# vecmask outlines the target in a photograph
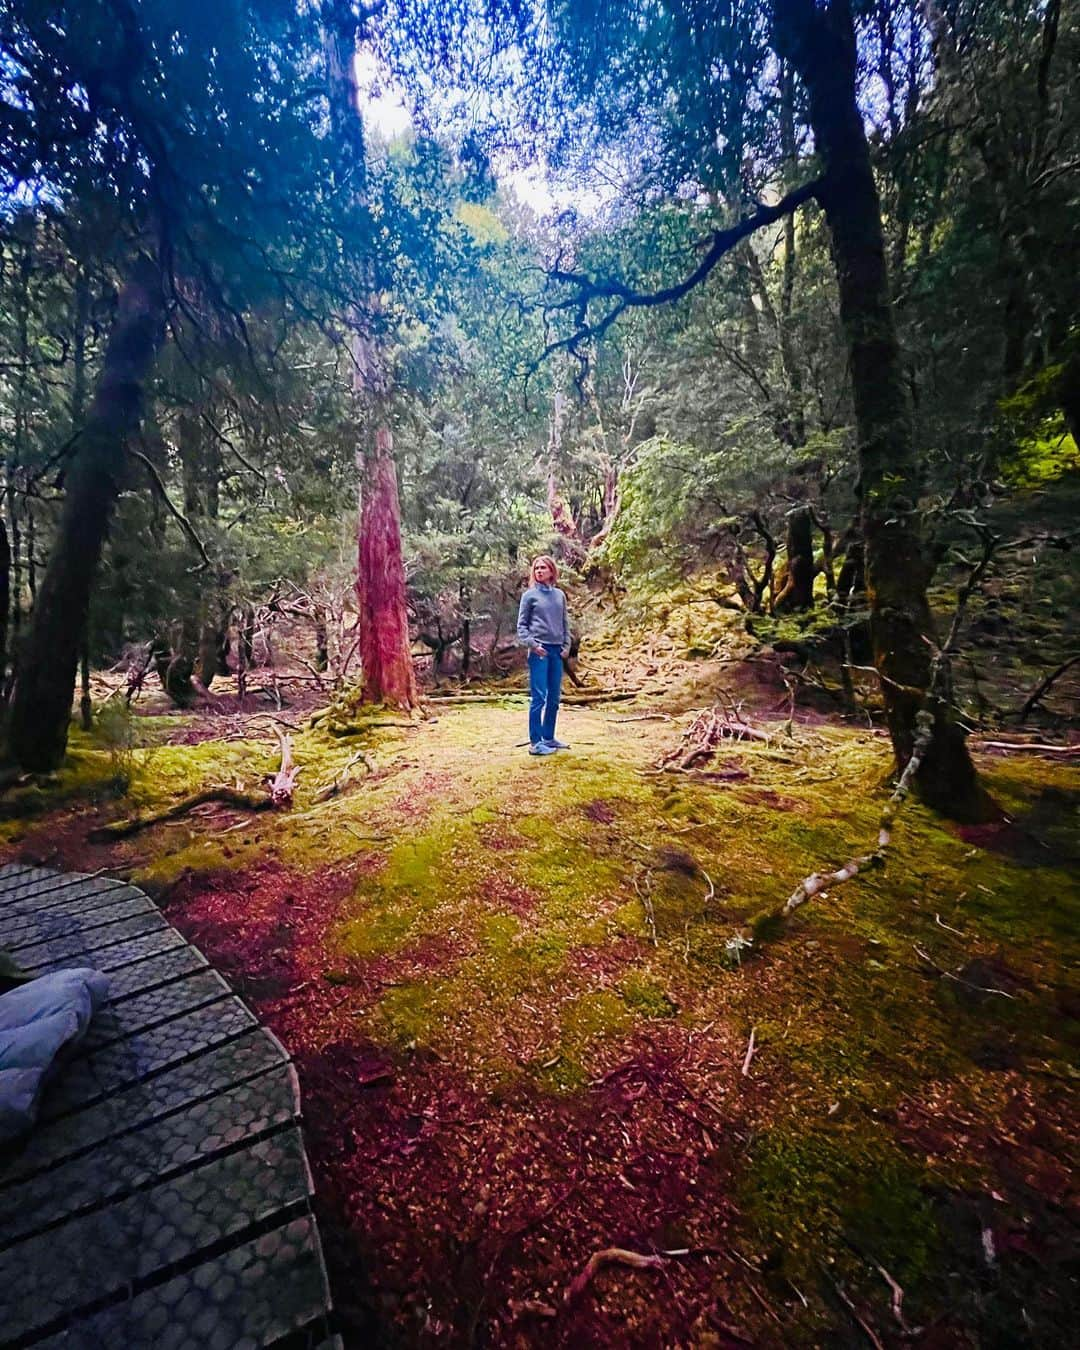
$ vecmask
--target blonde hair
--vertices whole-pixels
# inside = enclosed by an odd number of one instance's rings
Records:
[[[538,565],[546,564],[551,568],[553,575],[553,581],[557,581],[559,574],[558,566],[553,557],[549,555],[539,555],[532,560],[530,567],[529,580],[531,585],[535,580],[535,571]]]

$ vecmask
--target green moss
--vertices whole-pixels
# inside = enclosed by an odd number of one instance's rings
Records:
[[[416,913],[390,907],[366,912],[361,920],[351,925],[348,940],[342,945],[350,955],[364,957],[389,953],[399,950],[415,925]]]
[[[642,970],[631,970],[619,981],[616,987],[620,996],[630,1009],[644,1018],[670,1018],[677,1014],[677,1005],[655,977]]]
[[[444,1029],[453,1007],[452,991],[445,982],[436,980],[403,984],[389,990],[374,1010],[372,1021],[387,1042],[400,1048],[430,1047]]]
[[[517,942],[520,932],[520,923],[514,916],[506,914],[487,914],[481,919],[476,932],[482,947],[494,956],[505,956],[511,951]]]
[[[644,910],[640,900],[635,899],[620,905],[611,916],[612,922],[617,931],[631,936],[642,937],[647,935],[647,927]]]
[[[785,1273],[796,1279],[812,1278],[822,1254],[852,1244],[882,1264],[907,1288],[926,1274],[937,1261],[941,1240],[928,1194],[929,1178],[881,1132],[839,1127],[830,1132],[811,1127],[804,1133],[789,1127],[768,1130],[755,1142],[741,1187],[741,1203],[760,1240],[777,1248]]]
[[[590,1051],[596,1042],[626,1033],[634,1019],[623,1000],[609,990],[598,990],[581,995],[565,1006],[560,1019],[560,1058],[551,1073],[551,1084],[562,1090],[579,1087],[588,1079],[587,1064]]]

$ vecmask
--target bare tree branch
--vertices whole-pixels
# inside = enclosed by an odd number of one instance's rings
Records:
[[[541,357],[541,361],[559,350],[566,350],[576,356],[581,343],[601,337],[628,308],[655,307],[679,300],[704,281],[722,258],[744,239],[760,229],[775,223],[807,202],[818,197],[825,183],[822,177],[795,188],[773,206],[759,206],[754,213],[728,228],[714,231],[709,246],[697,267],[680,282],[653,292],[640,291],[616,279],[594,279],[582,274],[555,267],[548,272],[548,283],[572,288],[574,293],[566,298],[546,305],[547,310],[574,310],[576,330],[568,337],[549,342]],[[592,300],[608,300],[614,303],[597,322],[589,322],[588,309]]]
[[[163,503],[182,528],[200,554],[202,562],[190,571],[195,572],[203,571],[212,565],[204,544],[187,518],[173,502],[155,465],[144,453],[131,446],[127,446],[128,453],[145,467],[150,476],[153,485]]]

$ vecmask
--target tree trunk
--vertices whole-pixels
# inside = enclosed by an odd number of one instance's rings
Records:
[[[787,570],[786,580],[774,608],[779,612],[787,611],[804,612],[813,607],[813,589],[815,574],[815,566],[813,546],[813,514],[810,507],[804,505],[792,509],[787,516],[786,564]]]
[[[33,612],[16,680],[10,719],[9,746],[16,759],[28,771],[50,770],[59,766],[65,753],[79,651],[86,623],[90,592],[124,474],[124,448],[128,437],[137,429],[142,415],[144,384],[165,338],[165,304],[157,261],[143,254],[134,263],[121,295],[115,322],[105,353],[95,393],[68,475],[65,499],[51,555]]]
[[[93,726],[93,706],[90,681],[90,660],[87,637],[84,633],[80,658],[81,694],[80,703],[80,724],[83,731],[90,731]]]
[[[461,639],[462,647],[461,676],[465,681],[469,678],[471,671],[471,657],[472,653],[471,642],[472,627],[471,622],[472,616],[471,603],[472,599],[471,588],[463,578],[459,583],[459,599],[462,615]]]
[[[558,471],[561,452],[565,410],[565,396],[560,388],[555,389],[549,423],[547,454],[548,459],[547,500],[553,528],[563,541],[563,552],[572,566],[579,566],[584,562],[585,552],[579,528],[570,506],[560,488]]]
[[[11,553],[6,529],[0,518],[0,700],[6,699],[8,685],[6,675],[8,651],[8,628],[9,618]]]
[[[320,672],[326,672],[329,666],[329,645],[327,619],[327,613],[325,607],[321,605],[315,605],[315,669]]]
[[[370,321],[358,311],[351,316],[355,329],[353,344],[353,393],[360,426],[375,428],[373,441],[357,449],[360,486],[357,581],[358,621],[363,700],[412,709],[418,701],[409,640],[407,605],[400,531],[400,507],[388,409],[389,393],[387,373],[370,334]],[[337,188],[359,204],[367,194],[366,154],[355,73],[358,20],[351,4],[336,0],[326,7],[323,42],[331,120],[338,145]],[[377,313],[380,299],[373,289],[369,309]]]
[[[357,587],[359,639],[364,701],[384,703],[408,710],[416,706],[418,699],[410,648],[400,530],[400,510],[391,429],[385,421],[376,428],[373,451],[363,456]]]
[[[849,0],[832,0],[824,11],[812,0],[774,0],[775,42],[779,54],[793,63],[809,93],[811,124],[828,176],[821,198],[830,232],[839,289],[841,320],[849,354],[858,441],[860,499],[874,659],[881,678],[888,725],[898,767],[906,766],[914,747],[917,714],[928,696],[935,629],[926,594],[931,572],[918,517],[918,471],[906,389],[888,287],[880,209],[862,118],[855,101],[856,42]],[[931,698],[935,736],[918,772],[918,789],[928,803],[950,815],[971,816],[984,802],[963,735],[944,700]]]

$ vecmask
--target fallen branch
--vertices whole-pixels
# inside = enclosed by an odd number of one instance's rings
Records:
[[[258,812],[273,808],[276,804],[271,797],[257,795],[223,785],[201,790],[162,810],[99,826],[88,832],[87,839],[91,842],[105,842],[126,837],[151,826],[179,818],[199,806],[214,802],[223,804],[239,810]]]
[[[620,1264],[636,1269],[654,1269],[663,1267],[666,1263],[665,1257],[655,1254],[643,1254],[614,1246],[596,1252],[591,1256],[583,1270],[568,1287],[564,1296],[564,1304],[570,1304],[587,1288],[598,1270],[609,1264]]]
[[[1080,662],[1080,653],[1076,653],[1067,659],[1041,681],[1033,690],[1019,710],[1016,715],[1019,721],[1023,722],[1047,694],[1057,680],[1071,668]]]
[[[993,740],[979,742],[981,749],[996,749],[1011,752],[1024,752],[1051,753],[1072,756],[1080,754],[1080,744],[1064,746],[1033,742],[1017,742]]]
[[[741,707],[729,701],[730,706],[717,705],[699,712],[682,734],[680,746],[657,761],[657,768],[667,771],[690,772],[710,759],[723,741],[757,740],[767,745],[772,742],[769,734],[753,726],[742,716]]]
[[[934,720],[930,712],[924,709],[916,715],[917,735],[911,756],[892,793],[885,803],[880,816],[877,848],[872,852],[854,858],[838,870],[830,873],[813,873],[804,878],[789,897],[779,912],[781,918],[786,919],[800,906],[831,885],[839,884],[873,867],[882,865],[892,838],[892,827],[898,810],[907,796],[933,736]]]
[[[351,776],[349,771],[356,763],[362,763],[368,773],[374,772],[373,767],[363,751],[356,751],[333,779],[315,792],[313,801],[317,803],[324,802],[343,792],[349,784]]]

